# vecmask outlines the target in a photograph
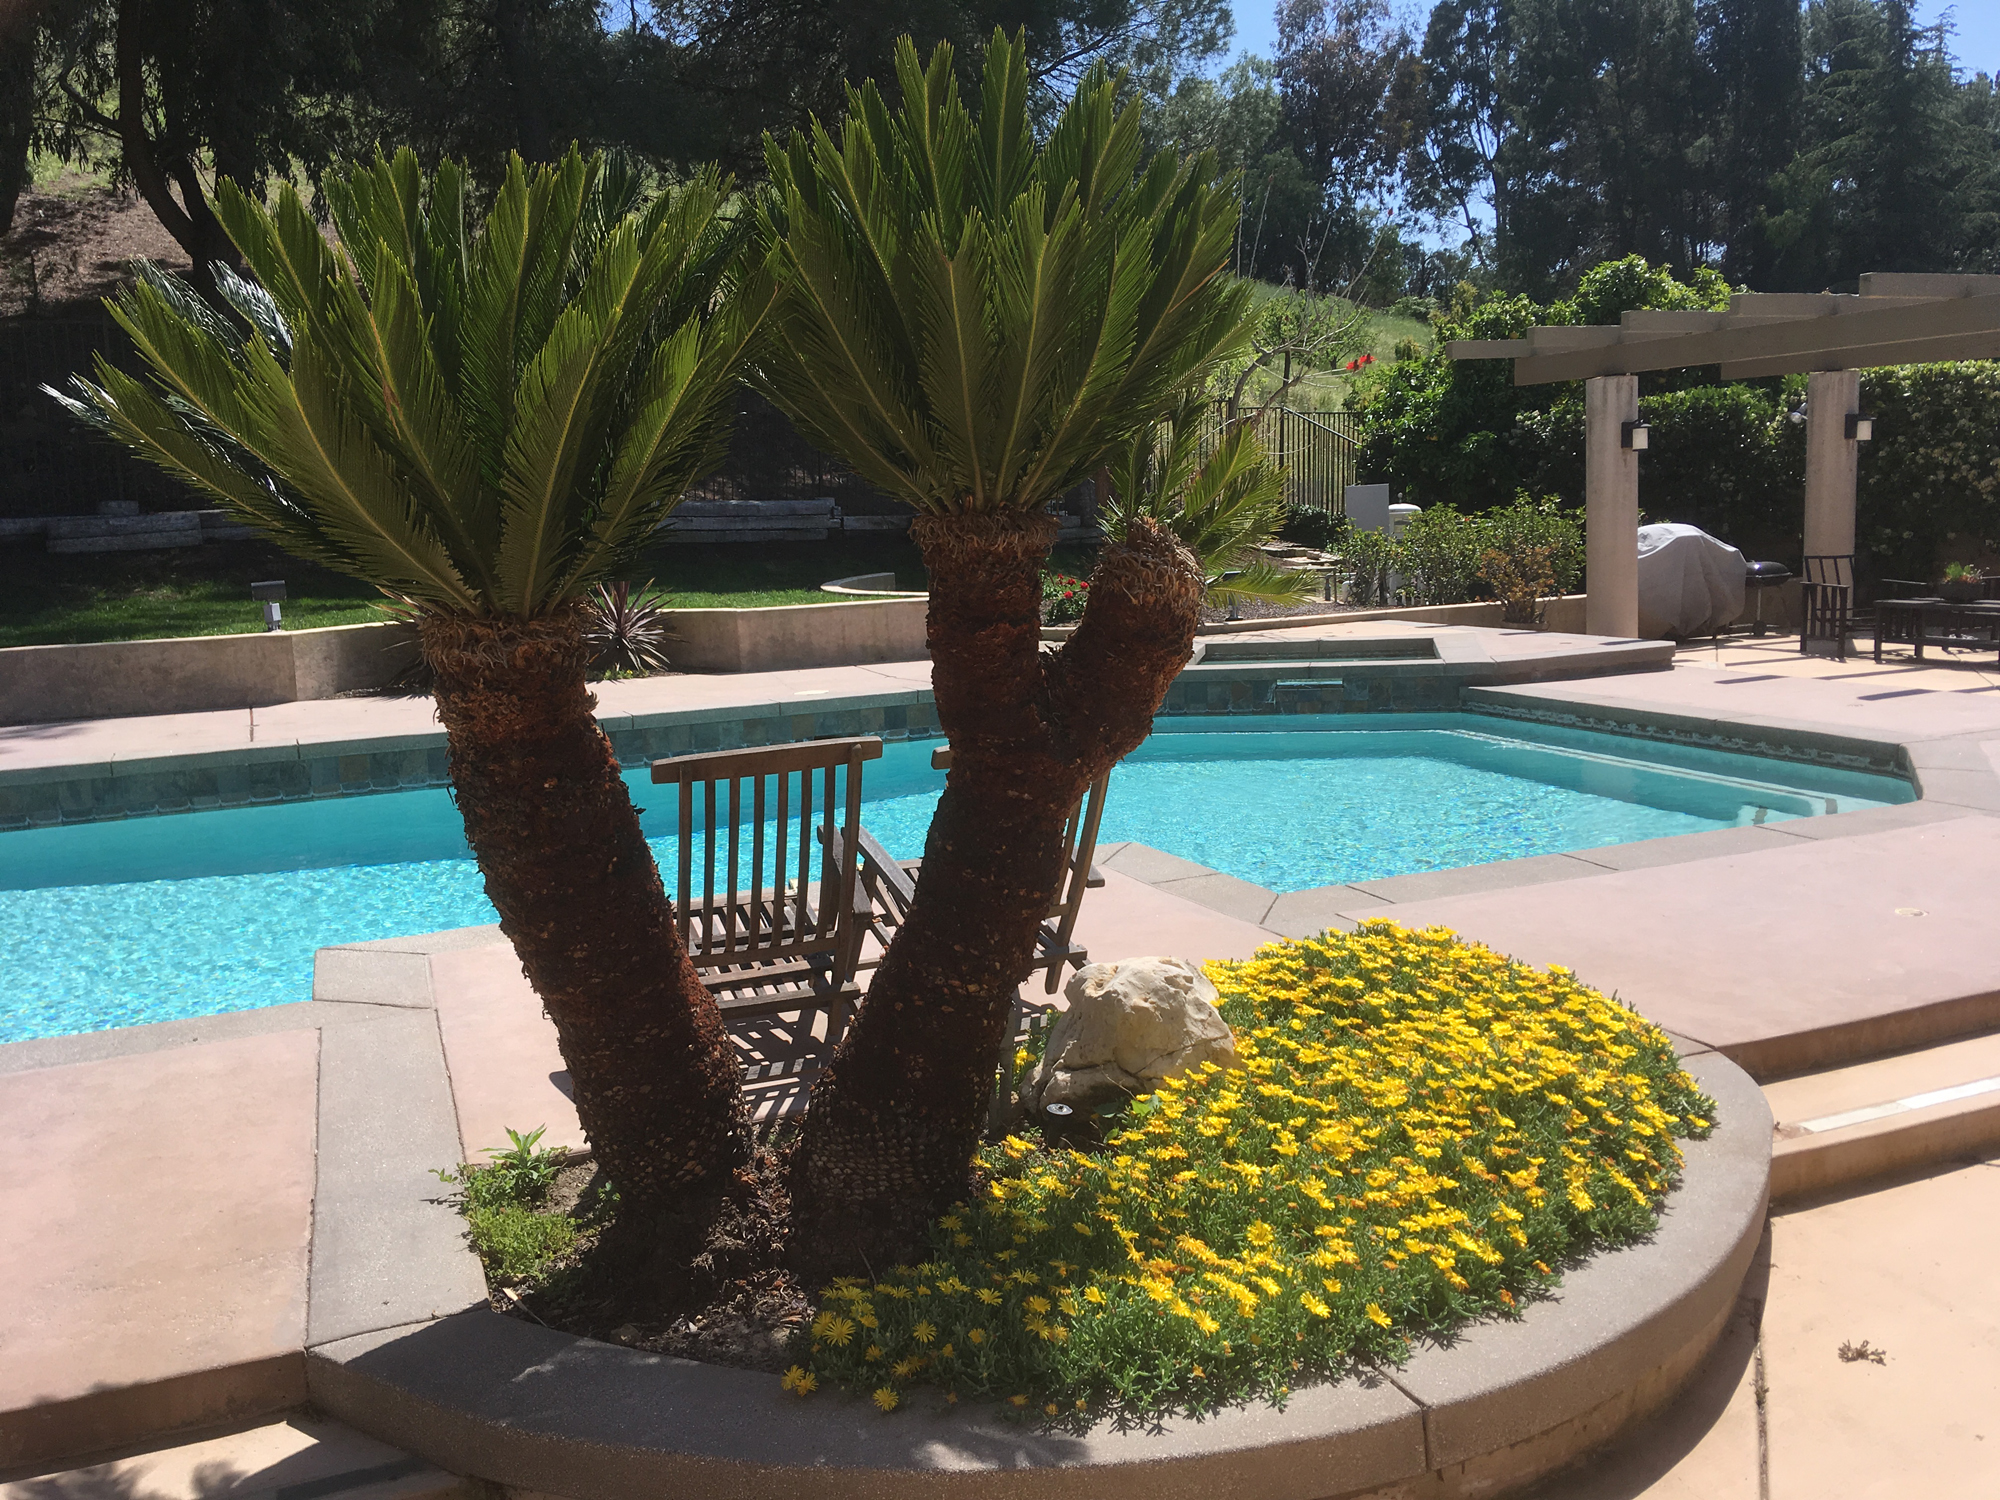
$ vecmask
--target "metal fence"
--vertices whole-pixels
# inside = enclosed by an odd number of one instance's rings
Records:
[[[1278,406],[1264,413],[1259,420],[1260,435],[1273,461],[1285,470],[1285,500],[1291,507],[1343,515],[1346,487],[1355,482],[1360,414],[1348,411],[1311,413]],[[1211,417],[1217,434],[1227,419],[1226,404],[1218,402]]]

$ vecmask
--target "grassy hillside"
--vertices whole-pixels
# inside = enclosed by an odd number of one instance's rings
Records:
[[[1433,343],[1432,331],[1425,320],[1396,315],[1384,309],[1354,308],[1364,320],[1359,349],[1343,353],[1337,365],[1313,371],[1291,391],[1288,404],[1299,409],[1315,411],[1345,409],[1352,380],[1342,367],[1355,353],[1372,354],[1377,361],[1393,361],[1397,344],[1409,339],[1422,349],[1428,349]],[[1260,371],[1253,376],[1249,391],[1254,399],[1268,394],[1279,382],[1276,375]],[[1260,281],[1257,294],[1259,300],[1281,293],[1282,288]]]

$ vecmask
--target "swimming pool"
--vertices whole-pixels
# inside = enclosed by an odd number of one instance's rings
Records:
[[[1234,720],[1160,720],[1152,737],[1114,773],[1100,839],[1142,842],[1282,892],[1911,800],[1911,786],[1891,777],[1462,714]],[[431,789],[0,833],[0,1042],[309,999],[315,948],[494,921],[448,793]],[[892,742],[866,772],[866,824],[895,855],[917,856],[944,777],[927,765],[935,740]],[[640,767],[626,775],[663,865],[674,833],[672,800]]]

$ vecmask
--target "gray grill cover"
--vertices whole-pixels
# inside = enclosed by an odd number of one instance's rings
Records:
[[[1747,563],[1739,550],[1689,524],[1665,523],[1641,527],[1638,532],[1638,623],[1640,636],[1650,639],[1680,639],[1713,633],[1741,617],[1744,611]]]

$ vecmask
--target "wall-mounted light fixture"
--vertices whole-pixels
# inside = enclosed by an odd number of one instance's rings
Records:
[[[285,580],[251,582],[250,589],[253,600],[262,602],[266,632],[281,630],[281,602],[288,598]]]
[[[1848,440],[1858,442],[1872,442],[1874,417],[1870,413],[1847,413],[1845,420],[1845,435]]]
[[[1621,447],[1636,452],[1647,451],[1649,447],[1650,429],[1644,421],[1625,421],[1621,427]]]

